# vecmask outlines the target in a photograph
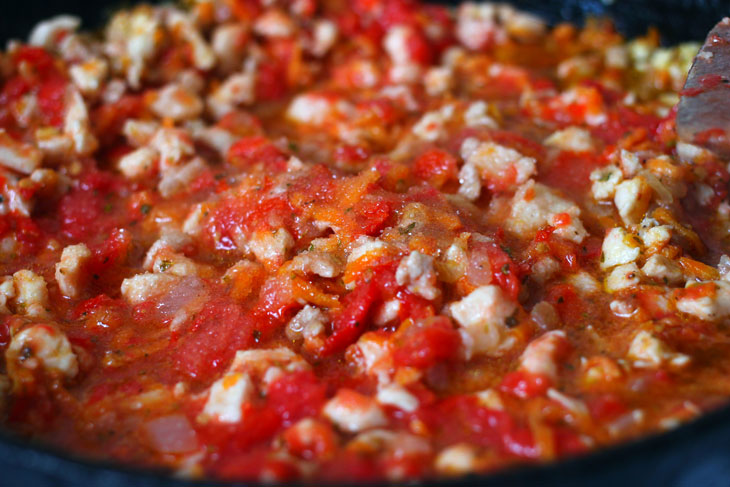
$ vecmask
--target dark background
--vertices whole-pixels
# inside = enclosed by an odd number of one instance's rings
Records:
[[[588,15],[607,15],[613,17],[622,32],[630,36],[642,35],[650,24],[659,27],[666,41],[670,43],[686,40],[702,40],[712,26],[724,16],[730,15],[730,0],[514,0],[508,3],[539,13],[553,22],[561,20],[581,21]],[[83,17],[85,29],[101,26],[114,10],[136,2],[128,0],[2,0],[0,12],[0,40],[4,41],[10,38],[25,38],[36,21],[61,13],[70,13]],[[458,1],[445,0],[437,3],[458,4]]]
[[[527,485],[534,486],[607,486],[654,485],[684,487],[730,486],[730,408],[709,415],[664,435],[647,438],[632,444],[611,448],[586,457],[543,466],[524,467],[489,477],[474,477],[452,482],[429,482],[422,485],[465,486]],[[580,22],[587,16],[611,16],[624,34],[631,36],[644,34],[650,25],[658,27],[666,44],[687,40],[702,40],[711,27],[725,15],[730,15],[730,0],[516,0],[510,3],[540,14],[552,22],[563,20]],[[93,464],[75,459],[62,452],[53,452],[40,447],[30,447],[24,441],[3,436],[0,432],[0,487],[119,487],[123,486],[146,487],[191,485],[153,472],[139,472],[103,464]],[[0,4],[0,42],[14,37],[24,39],[37,21],[61,13],[77,14],[84,19],[84,29],[100,27],[114,10],[135,2],[91,0],[3,0]]]

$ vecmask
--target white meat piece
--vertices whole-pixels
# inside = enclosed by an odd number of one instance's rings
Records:
[[[194,154],[195,150],[193,142],[188,132],[184,129],[170,128],[159,128],[149,142],[149,147],[153,148],[160,154],[161,164],[163,169],[181,163],[186,157]]]
[[[276,9],[271,9],[266,11],[257,18],[254,24],[253,29],[255,33],[261,36],[274,38],[279,37],[288,37],[295,33],[296,26],[290,17],[280,10]]]
[[[14,336],[6,352],[7,363],[34,370],[42,367],[45,371],[59,374],[68,378],[73,378],[78,372],[77,358],[66,335],[55,326],[48,324],[37,324],[24,329]]]
[[[189,187],[192,183],[207,167],[204,161],[201,157],[196,157],[189,162],[180,166],[171,167],[164,171],[161,179],[158,185],[158,190],[163,198],[169,198]]]
[[[241,64],[243,60],[243,51],[242,47],[246,37],[246,27],[242,24],[237,23],[218,25],[213,32],[211,44],[214,53],[218,61],[218,65],[219,69],[226,73],[236,70]]]
[[[409,392],[403,387],[397,384],[390,384],[380,388],[377,394],[377,400],[380,404],[385,405],[392,406],[407,412],[413,412],[420,406],[418,398]]]
[[[621,149],[619,157],[619,161],[623,174],[624,178],[631,178],[637,174],[642,168],[641,163],[639,156],[635,153],[628,151],[624,149]]]
[[[641,269],[643,274],[650,278],[662,281],[666,284],[678,284],[682,282],[684,278],[684,275],[680,266],[672,260],[661,254],[654,254],[649,258]]]
[[[712,292],[702,296],[696,297],[683,297],[678,300],[676,305],[678,310],[697,317],[704,320],[717,320],[727,318],[730,314],[730,282],[724,281],[713,281],[704,285],[713,286]]]
[[[580,271],[569,275],[566,280],[575,287],[575,288],[581,295],[586,296],[598,293],[601,291],[601,286],[598,280],[586,271]]]
[[[544,144],[551,147],[554,147],[563,151],[586,152],[594,150],[594,142],[589,131],[579,127],[572,126],[555,132],[545,139]]]
[[[355,433],[374,428],[382,427],[387,425],[387,418],[375,400],[350,389],[340,389],[334,397],[326,403],[323,409],[323,414],[341,430],[348,433]]]
[[[58,160],[62,160],[70,156],[73,148],[73,142],[71,138],[65,134],[59,133],[55,128],[49,129],[44,127],[36,130],[34,135],[36,147],[41,151],[42,155],[49,159]]]
[[[55,265],[55,277],[62,294],[67,297],[74,298],[79,296],[85,277],[84,267],[91,257],[91,252],[85,244],[82,243],[65,247],[62,253],[60,261]]]
[[[230,148],[239,138],[227,130],[215,126],[209,127],[207,126],[200,129],[196,129],[193,133],[195,140],[199,141],[216,150],[222,157],[226,156]]]
[[[307,273],[315,274],[327,278],[333,278],[339,275],[343,272],[343,264],[338,257],[331,252],[316,249],[305,251],[299,254],[292,259],[292,265],[294,269]]]
[[[73,89],[67,94],[66,107],[66,113],[64,121],[64,133],[72,138],[74,151],[79,155],[90,155],[98,146],[98,141],[91,131],[88,111],[84,99],[77,89]]]
[[[523,236],[533,235],[540,229],[548,225],[555,226],[554,234],[565,239],[579,244],[588,235],[580,219],[580,208],[573,202],[563,198],[551,188],[531,180],[519,187],[512,200],[510,218],[505,222],[508,229],[514,233]],[[568,214],[570,223],[558,225],[559,217]]]
[[[479,467],[478,456],[473,445],[464,443],[460,443],[448,447],[442,450],[435,459],[435,468],[441,474],[452,476],[460,476],[468,474],[475,471]]]
[[[159,157],[158,152],[146,146],[137,149],[121,157],[118,162],[118,169],[127,179],[137,179],[151,174],[156,168]]]
[[[590,180],[593,181],[591,190],[594,198],[599,201],[613,199],[616,192],[616,187],[624,179],[621,171],[616,165],[609,165],[604,167],[596,169],[590,174]]]
[[[105,80],[108,75],[109,69],[108,63],[103,58],[93,58],[82,63],[74,65],[69,69],[69,73],[73,82],[80,92],[86,95],[95,95],[99,93]]]
[[[203,203],[194,204],[183,223],[182,230],[186,235],[194,237],[199,235],[203,228],[203,223],[209,212],[209,205]]]
[[[171,83],[158,91],[156,96],[150,107],[157,116],[164,118],[168,118],[174,121],[180,121],[198,118],[202,114],[204,106],[202,101],[198,95],[180,84],[176,83]]]
[[[142,147],[149,143],[160,128],[159,122],[152,120],[144,120],[128,119],[124,125],[122,131],[128,143],[135,147]]]
[[[360,352],[353,355],[357,358],[354,364],[359,371],[368,375],[376,377],[379,383],[388,383],[392,367],[392,348],[388,339],[382,335],[373,332],[369,332],[362,335],[352,347],[353,351]]]
[[[462,154],[467,153],[465,163],[476,167],[482,178],[489,180],[501,182],[509,187],[523,184],[536,173],[536,162],[534,158],[524,156],[515,150],[492,142],[484,142],[477,145],[471,150],[466,150],[462,144]],[[472,146],[472,141],[467,145]],[[469,139],[465,139],[465,144]]]
[[[192,19],[186,14],[177,10],[172,10],[169,15],[167,21],[169,27],[174,31],[180,34],[189,44],[192,48],[192,57],[194,66],[198,69],[203,71],[211,69],[215,65],[216,59],[214,52],[205,40],[200,32],[195,26]]]
[[[40,167],[43,155],[36,147],[17,141],[8,134],[4,129],[0,129],[0,165],[8,169],[24,174],[30,174],[34,170]]]
[[[383,47],[394,64],[399,65],[408,64],[412,62],[410,51],[408,44],[409,37],[414,34],[411,27],[404,25],[397,25],[390,28],[387,32],[383,40]]]
[[[440,66],[436,67],[433,67],[426,71],[424,78],[424,86],[428,95],[431,96],[437,96],[448,92],[453,84],[453,71],[447,67]]]
[[[484,353],[488,355],[498,355],[501,351],[510,347],[514,342],[507,337],[507,327],[504,321],[516,312],[517,304],[504,294],[500,287],[493,285],[486,285],[478,288],[459,301],[451,304],[449,308],[454,319],[464,330],[473,343],[471,353]]]
[[[286,258],[288,252],[295,244],[294,239],[286,229],[282,228],[274,231],[259,231],[254,233],[248,244],[251,251],[261,263],[269,265],[283,262]]]
[[[469,2],[461,4],[457,14],[456,37],[462,45],[471,50],[478,50],[486,46],[490,41],[503,42],[506,38],[505,32],[500,27],[497,22],[497,5],[490,3],[476,3]]]
[[[546,282],[559,272],[560,268],[560,263],[552,257],[548,256],[543,256],[532,265],[531,270],[530,277],[538,283],[543,284]]]
[[[460,186],[458,192],[459,195],[470,201],[474,201],[478,199],[481,193],[481,179],[478,168],[471,164],[464,164],[459,171],[459,180]]]
[[[315,22],[312,31],[312,41],[309,50],[316,57],[323,57],[334,45],[337,40],[338,34],[338,29],[335,23],[326,19],[320,19]]]
[[[127,80],[132,88],[139,89],[149,61],[154,57],[164,38],[161,27],[159,18],[150,7],[140,7],[131,12],[121,12],[114,16],[108,27],[107,36],[109,43],[109,48],[107,53],[111,59],[118,58],[126,74]]]
[[[606,279],[606,290],[611,293],[637,286],[641,280],[641,273],[636,263],[630,261],[630,263],[619,265],[612,269]]]
[[[557,361],[562,350],[565,350],[569,344],[565,332],[561,330],[553,330],[544,334],[530,342],[519,359],[519,368],[524,371],[533,374],[545,376],[553,380],[557,380],[559,369],[559,365]]]
[[[13,274],[13,281],[15,288],[15,299],[16,313],[34,317],[44,317],[48,315],[49,299],[46,282],[44,278],[29,270],[20,270]]]
[[[622,227],[615,227],[608,232],[602,244],[601,265],[602,269],[608,269],[615,266],[633,262],[639,257],[640,251],[640,246],[636,236],[627,232]]]
[[[198,275],[199,271],[198,266],[193,260],[181,254],[175,252],[174,247],[166,239],[162,238],[154,243],[147,252],[143,265],[144,269],[150,272],[161,273],[165,273],[182,277]]]
[[[313,93],[307,93],[296,96],[288,106],[286,114],[289,119],[297,123],[313,125],[322,125],[334,116],[337,111],[336,103],[331,98],[321,95]]]
[[[329,322],[327,316],[319,308],[309,305],[305,305],[289,322],[285,331],[288,339],[295,341],[299,339],[312,340],[324,334],[325,330],[325,324]]]
[[[15,298],[15,288],[12,276],[4,276],[0,278],[0,314],[10,314],[9,306],[10,302]]]
[[[208,97],[207,102],[209,109],[215,118],[220,118],[232,111],[241,105],[251,104],[254,100],[255,92],[255,73],[247,71],[234,74],[228,78]]]
[[[60,15],[41,22],[34,27],[28,39],[30,45],[42,47],[48,49],[52,49],[57,46],[61,35],[73,32],[81,25],[81,20],[77,17],[69,15]]]
[[[389,251],[390,246],[385,242],[376,238],[368,236],[361,236],[355,242],[347,258],[347,263],[350,264],[364,257],[368,257],[380,255]]]
[[[618,211],[624,222],[628,225],[635,224],[642,220],[647,210],[653,193],[651,188],[643,177],[635,177],[631,179],[623,181],[616,186],[614,198],[614,203]]]
[[[447,104],[436,110],[425,113],[416,123],[412,129],[413,133],[419,138],[425,141],[434,142],[445,136],[445,125],[452,119],[455,110],[453,105]]]
[[[489,107],[486,102],[479,100],[471,103],[465,111],[463,116],[466,126],[471,127],[481,127],[494,129],[498,128],[498,124],[488,113],[488,109]]]
[[[205,419],[210,418],[222,423],[237,423],[241,421],[242,417],[242,407],[244,403],[251,399],[255,391],[254,385],[248,375],[244,373],[234,372],[225,375],[213,383],[201,415]]]
[[[417,251],[412,251],[409,255],[401,260],[396,272],[396,280],[399,286],[407,285],[409,291],[428,300],[435,300],[440,294],[440,290],[437,286],[437,275],[433,266],[433,257],[421,253]]]
[[[173,285],[179,281],[179,277],[168,274],[160,273],[143,273],[124,279],[121,285],[121,295],[133,306],[141,303],[151,298],[162,294],[168,291]]]
[[[667,225],[659,225],[659,222],[651,218],[645,218],[640,225],[639,235],[645,246],[651,249],[659,249],[668,244],[671,239],[671,227]]]
[[[309,364],[300,356],[288,348],[281,347],[273,349],[241,350],[237,351],[233,361],[230,366],[228,372],[244,372],[249,374],[252,378],[260,381],[263,387],[264,392],[269,385],[284,374],[298,371],[307,370],[310,368]]]
[[[636,334],[630,345],[628,353],[628,358],[632,360],[635,367],[644,368],[658,368],[664,363],[668,363],[673,366],[680,367],[688,364],[691,358],[686,355],[674,352],[668,348],[666,344],[648,331],[643,330]]]

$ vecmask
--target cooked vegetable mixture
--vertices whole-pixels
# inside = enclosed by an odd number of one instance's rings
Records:
[[[730,396],[730,210],[727,163],[698,147],[676,141],[674,106],[698,44],[661,48],[655,31],[628,43],[605,21],[553,26],[504,4],[466,3],[453,9],[405,0],[199,0],[185,7],[139,6],[118,12],[98,35],[78,32],[79,19],[63,15],[40,23],[25,42],[12,41],[0,58],[0,372],[0,403],[4,428],[83,456],[164,469],[183,476],[266,481],[404,479],[456,476],[571,456],[674,427],[726,402]]]

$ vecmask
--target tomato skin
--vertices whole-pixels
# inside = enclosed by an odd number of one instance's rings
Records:
[[[428,182],[434,186],[440,188],[449,181],[455,181],[458,177],[457,159],[449,153],[445,151],[437,149],[431,149],[418,157],[414,162],[414,175],[420,179]]]
[[[593,398],[587,401],[587,405],[592,418],[599,422],[605,422],[610,421],[629,411],[626,405],[614,394],[606,394]]]
[[[453,327],[447,318],[436,318],[419,329],[402,338],[404,343],[394,352],[394,362],[399,365],[426,369],[440,362],[453,360],[458,357],[461,343],[460,335]]]
[[[268,406],[278,413],[284,426],[288,426],[303,418],[316,416],[326,400],[326,385],[319,381],[312,371],[307,370],[284,375],[273,382],[267,390]]]
[[[373,198],[361,201],[354,210],[357,221],[360,225],[362,234],[369,235],[373,235],[384,227],[392,212],[392,206],[387,200]]]
[[[249,136],[241,139],[232,145],[229,150],[226,159],[232,164],[239,167],[247,167],[260,163],[269,170],[278,171],[283,171],[286,167],[286,155],[275,146],[267,139],[261,136]]]
[[[441,435],[441,440],[446,444],[465,442],[490,448],[496,448],[506,454],[523,458],[535,458],[540,456],[530,429],[521,425],[506,412],[486,408],[480,405],[475,396],[469,395],[451,397],[443,400],[431,407],[424,418],[428,425]]]
[[[543,396],[551,386],[552,382],[548,377],[519,370],[514,372],[509,373],[504,376],[499,388],[503,392],[510,394],[521,399],[527,399],[535,397]]]
[[[348,164],[354,164],[366,161],[371,155],[369,150],[365,147],[357,145],[353,145],[345,144],[347,145],[342,145],[336,148],[334,154],[334,158],[336,162]]]
[[[591,184],[590,175],[593,170],[605,166],[607,161],[602,156],[590,153],[566,151],[561,151],[550,163],[550,170],[545,171],[540,174],[540,181],[552,187],[561,189],[569,195],[581,194],[589,189]]]
[[[210,299],[198,314],[190,330],[182,335],[179,339],[172,356],[174,367],[179,373],[192,379],[205,380],[210,378],[228,364],[237,350],[250,347],[253,342],[253,334],[256,324],[250,317],[245,316],[238,305],[228,302],[224,298]]]
[[[18,66],[22,63],[26,63],[32,66],[38,76],[42,78],[46,78],[58,74],[54,59],[50,53],[41,47],[26,45],[21,45],[14,53],[12,58],[15,65]]]
[[[143,95],[124,95],[120,99],[113,103],[106,103],[102,104],[91,113],[90,117],[96,133],[100,135],[101,143],[107,143],[115,138],[121,131],[125,122],[131,118],[140,118],[145,108],[145,104],[143,99]]]
[[[6,232],[11,229],[15,230],[16,238],[22,247],[22,253],[26,255],[32,255],[39,251],[44,240],[44,233],[36,223],[30,218],[17,215],[6,215],[3,219]]]
[[[337,445],[337,437],[334,431],[330,425],[322,421],[314,420],[306,427],[306,431],[303,436],[296,425],[288,429],[284,432],[283,437],[289,452],[301,458],[308,459],[325,459],[331,457],[335,452]]]
[[[41,112],[47,124],[60,127],[63,123],[65,104],[66,89],[68,82],[62,78],[56,77],[43,82],[40,86],[38,93],[38,104]]]
[[[284,97],[288,92],[286,66],[279,62],[275,62],[270,60],[258,66],[255,89],[257,99],[267,101],[271,101],[278,100]]]
[[[547,299],[556,309],[563,323],[578,323],[584,319],[585,305],[576,291],[573,285],[569,284],[557,284],[549,289],[547,293]]]
[[[511,299],[517,300],[520,291],[521,283],[520,283],[522,272],[520,268],[512,259],[507,252],[494,242],[483,244],[489,259],[494,280]]]
[[[379,297],[380,293],[374,278],[365,282],[360,282],[354,290],[344,298],[343,309],[334,320],[332,324],[333,333],[326,340],[319,352],[321,356],[326,357],[343,350],[358,339],[366,330],[367,319],[375,302]]]

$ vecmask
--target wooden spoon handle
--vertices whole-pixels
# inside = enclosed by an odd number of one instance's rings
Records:
[[[680,140],[700,146],[715,152],[719,157],[730,158],[730,18],[725,18],[710,31],[689,72],[681,98],[677,115],[677,131]]]

